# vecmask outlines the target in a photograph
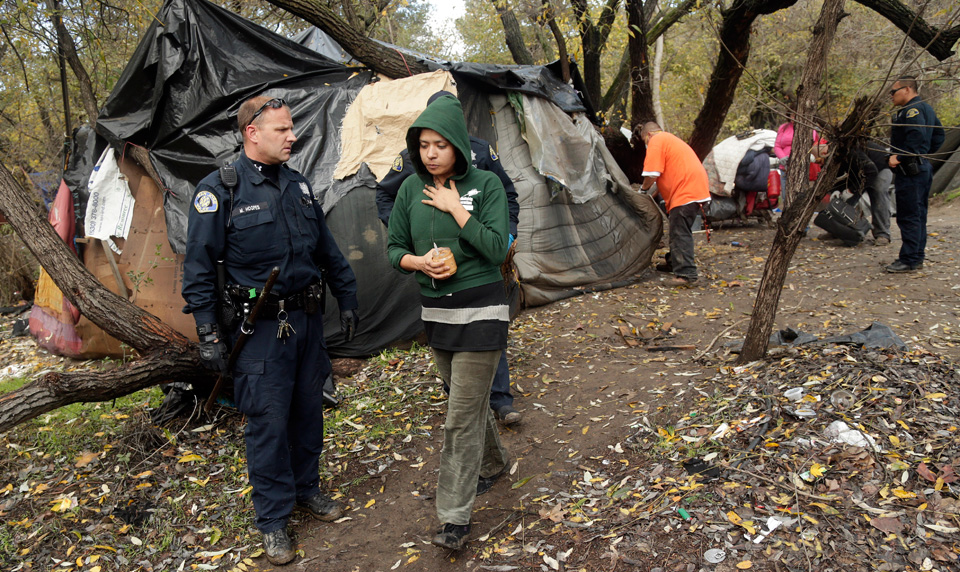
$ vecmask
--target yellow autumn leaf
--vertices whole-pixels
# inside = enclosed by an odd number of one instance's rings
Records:
[[[823,476],[825,472],[825,468],[818,463],[814,463],[809,471],[811,475],[818,478]]]
[[[729,521],[734,524],[739,526],[743,522],[742,518],[737,513],[733,511],[729,511],[726,515]]]
[[[889,440],[894,447],[899,447],[900,445],[900,441],[898,437],[894,435],[890,435],[888,436]]]
[[[756,535],[756,529],[754,525],[753,521],[743,521],[740,525],[752,535]]]
[[[89,569],[89,572],[101,572],[101,566],[97,565]]]
[[[153,475],[153,471],[149,470],[140,473],[134,476],[134,478],[139,479],[143,479]]]
[[[413,555],[408,559],[407,564],[413,563],[419,559],[419,555]]]
[[[197,461],[201,461],[204,459],[199,455],[191,453],[185,455],[178,459],[178,463],[185,463]]]
[[[364,508],[369,508],[374,505],[376,501],[375,499],[371,499],[365,504]]]
[[[242,497],[247,495],[251,493],[253,489],[253,487],[252,486],[248,486],[238,493],[238,497]]]
[[[737,568],[742,570],[746,570],[752,568],[752,563],[750,560],[746,560],[738,563],[736,565]]]
[[[584,435],[588,432],[589,428],[589,426],[584,426],[582,430],[582,434],[584,434]]]
[[[933,393],[923,396],[927,399],[934,400],[941,400],[947,397],[948,396],[944,393]]]
[[[689,311],[685,311],[685,315],[690,316],[697,316],[697,312]]]
[[[39,484],[33,489],[32,494],[36,496],[42,493],[50,488],[47,484],[43,483]]]
[[[98,458],[99,454],[87,451],[85,451],[76,459],[75,467],[79,468],[83,467],[87,465]]]
[[[68,510],[76,506],[76,502],[72,499],[68,497],[61,497],[52,502],[51,510],[54,512],[63,512]]]
[[[904,499],[916,498],[916,494],[905,490],[902,488],[895,488],[892,492],[895,496],[899,498]]]
[[[938,477],[936,482],[935,483],[934,489],[937,491],[941,491],[943,489],[944,485],[944,481],[942,477],[943,476],[939,477]]]

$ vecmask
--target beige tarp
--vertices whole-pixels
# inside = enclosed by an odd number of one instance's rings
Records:
[[[348,110],[342,124],[341,137],[342,145],[340,159],[334,174],[335,179],[343,179],[356,173],[362,163],[366,163],[379,181],[387,174],[398,154],[405,146],[405,136],[408,128],[424,109],[430,96],[442,89],[457,94],[452,76],[446,71],[437,71],[395,80],[383,79],[362,89]]]

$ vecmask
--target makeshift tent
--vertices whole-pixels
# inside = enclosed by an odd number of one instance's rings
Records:
[[[653,201],[631,191],[625,178],[597,143],[593,129],[584,132],[582,116],[591,114],[574,89],[545,67],[431,63],[439,72],[392,82],[368,72],[352,70],[304,46],[278,36],[204,0],[169,0],[164,4],[104,106],[96,128],[121,155],[120,168],[127,176],[136,205],[129,238],[119,243],[120,257],[101,248],[87,248],[86,265],[99,267],[98,277],[109,287],[125,286],[131,298],[164,320],[193,337],[192,319],[179,313],[181,265],[186,233],[186,214],[196,183],[221,163],[236,158],[241,142],[234,115],[243,100],[262,93],[283,98],[290,105],[298,138],[290,164],[310,179],[337,242],[353,266],[360,288],[361,322],[357,336],[349,345],[341,338],[335,302],[327,302],[327,343],[334,355],[367,355],[396,341],[413,338],[421,330],[417,289],[411,276],[395,272],[386,261],[386,230],[376,217],[374,191],[385,157],[390,163],[403,144],[377,141],[402,141],[406,126],[397,120],[397,98],[369,106],[367,93],[409,86],[417,96],[402,100],[419,111],[440,83],[458,90],[471,132],[491,142],[520,193],[521,213],[516,262],[526,303],[536,304],[632,280],[647,267],[662,233],[662,220]],[[593,168],[590,178],[575,177],[571,167],[559,176],[568,186],[550,183],[536,170],[518,118],[543,130],[555,146],[578,145],[578,159]],[[576,115],[557,114],[549,118],[531,98],[550,100],[548,107]],[[363,141],[349,166],[342,155],[357,136]],[[379,121],[350,130],[350,118],[359,115]],[[562,132],[556,122],[567,121]]]

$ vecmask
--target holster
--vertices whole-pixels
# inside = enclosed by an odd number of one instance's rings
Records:
[[[900,162],[895,169],[895,172],[907,176],[914,176],[920,173],[920,162],[919,158],[910,156],[912,157],[898,157]]]

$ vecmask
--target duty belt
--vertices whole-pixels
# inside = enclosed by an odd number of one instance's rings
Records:
[[[275,318],[281,310],[281,301],[284,310],[288,312],[302,309],[308,306],[308,298],[311,294],[309,288],[302,291],[282,298],[272,292],[268,296],[262,309],[262,318],[269,319]],[[226,287],[227,292],[233,302],[241,307],[246,303],[250,305],[260,293],[256,288],[246,288],[239,286],[231,285]]]

